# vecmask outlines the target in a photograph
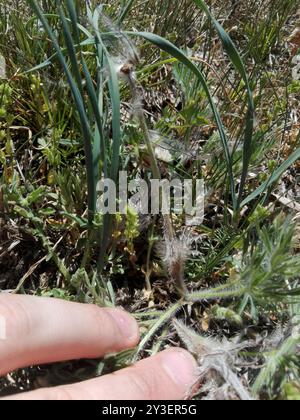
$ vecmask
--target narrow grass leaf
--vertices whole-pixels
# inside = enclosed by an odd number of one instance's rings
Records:
[[[78,88],[82,96],[83,95],[82,80],[82,78],[80,72],[80,68],[78,64],[75,47],[74,46],[75,43],[73,39],[62,7],[59,3],[58,9],[59,7],[59,13],[61,20],[63,28],[63,32],[66,45],[69,59],[70,59],[72,68],[73,74],[77,83]]]
[[[265,192],[269,187],[274,186],[272,185],[278,182],[278,181],[285,172],[299,159],[300,159],[300,148],[298,148],[271,176],[268,181],[265,182],[259,187],[251,194],[241,203],[241,207],[245,206]]]

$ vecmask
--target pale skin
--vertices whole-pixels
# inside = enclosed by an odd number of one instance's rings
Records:
[[[19,368],[68,360],[100,358],[108,354],[135,347],[140,340],[138,325],[132,317],[121,309],[105,309],[92,305],[86,305],[45,298],[0,294],[0,377]],[[7,398],[15,400],[182,400],[187,397],[196,379],[197,364],[189,353],[179,348],[171,348],[118,372],[77,384],[37,390]]]

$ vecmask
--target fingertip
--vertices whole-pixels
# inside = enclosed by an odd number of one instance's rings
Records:
[[[181,348],[171,348],[161,353],[161,362],[163,367],[165,371],[172,381],[178,388],[183,393],[188,393],[197,381],[198,369],[198,365],[194,357],[187,351]]]
[[[116,325],[125,344],[130,347],[131,346],[133,347],[137,345],[140,339],[140,333],[138,324],[134,317],[129,314],[123,310],[119,308],[113,309],[110,308],[106,310],[108,314]]]

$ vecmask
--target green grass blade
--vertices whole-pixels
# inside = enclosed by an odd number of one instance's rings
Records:
[[[269,180],[264,183],[251,194],[241,203],[241,207],[245,206],[253,200],[255,199],[265,192],[269,187],[274,186],[272,185],[278,182],[278,181],[285,172],[299,159],[300,159],[300,148],[298,148],[281,166],[277,169],[269,179]]]
[[[121,111],[120,113],[121,104],[119,86],[118,77],[108,54],[106,54],[106,60],[110,75],[109,86],[110,95],[112,108],[112,123],[113,139],[112,154],[110,172],[110,178],[117,184],[119,168],[120,158],[121,136]],[[102,233],[101,248],[99,259],[99,268],[101,272],[104,265],[105,254],[110,236],[111,232],[112,220],[112,215],[106,214],[104,218]]]
[[[94,173],[95,180],[96,184],[99,180],[99,176],[100,160],[102,165],[105,166],[106,162],[105,144],[103,132],[103,124],[102,117],[100,113],[98,101],[92,78],[86,63],[82,57],[82,63],[84,74],[86,79],[87,89],[88,94],[90,103],[92,107],[97,127],[97,132],[96,137],[94,142],[94,146],[96,141],[100,143],[100,153],[98,153],[98,149],[94,147],[93,149]],[[99,133],[99,138],[97,137]]]
[[[72,37],[63,9],[59,2],[57,2],[58,4],[58,8],[63,28],[63,32],[66,45],[69,58],[71,62],[72,70],[79,90],[81,94],[83,96],[82,79],[80,72],[80,68],[78,64],[75,47],[74,46],[75,43]]]
[[[109,72],[109,80],[108,84],[112,110],[112,150],[110,170],[109,173],[110,178],[117,184],[120,158],[121,136],[121,103],[118,77],[115,68],[108,52],[102,40],[99,27],[99,23],[101,8],[97,8],[93,15],[90,9],[88,8],[89,21],[92,25],[95,32],[95,41],[98,51],[98,63],[103,63],[103,61]],[[101,251],[100,251],[98,267],[100,272],[103,270],[105,255],[109,240],[112,222],[112,215],[106,214],[104,218],[101,236]]]
[[[85,34],[87,38],[90,38],[91,36],[90,32],[83,26],[81,24],[77,23],[77,26],[80,31],[84,34]],[[47,20],[54,18],[56,19],[59,18],[59,15],[57,14],[43,13],[43,15]],[[26,26],[26,27],[38,18],[34,16],[27,21]],[[71,20],[66,17],[67,22],[71,22]],[[30,1],[32,0],[27,0]]]
[[[117,181],[120,159],[121,137],[121,111],[120,113],[121,105],[120,92],[119,87],[118,76],[116,72],[112,62],[109,56],[107,54],[106,58],[110,74],[109,87],[111,101],[112,107],[112,121],[113,139],[112,158],[111,163],[110,176],[112,180]]]
[[[56,53],[55,53],[50,57],[46,59],[46,60],[34,67],[24,72],[24,74],[28,74],[33,72],[41,70],[53,64],[53,60],[59,55]],[[95,40],[94,37],[91,37],[87,39],[74,46],[76,49],[81,47],[95,44]],[[62,48],[60,52],[64,53],[68,50],[66,48]]]
[[[78,19],[76,9],[75,9],[73,0],[67,0],[67,7],[71,20],[74,33],[76,42],[78,44],[80,44],[80,38],[78,24]]]
[[[101,116],[103,116],[104,92],[104,83],[105,75],[103,74],[104,62],[104,54],[102,46],[97,39],[94,38],[97,54],[96,52],[97,68],[97,87],[98,85],[97,93],[98,105],[99,111]],[[104,134],[104,130],[102,133],[99,133],[99,144],[95,143],[94,146],[95,151],[95,155],[101,156],[101,160],[103,161],[103,172],[106,179],[108,176],[108,172],[106,154],[106,146]]]

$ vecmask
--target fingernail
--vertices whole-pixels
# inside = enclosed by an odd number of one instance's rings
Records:
[[[130,315],[121,309],[108,309],[109,314],[113,318],[117,325],[119,329],[121,334],[126,340],[130,344],[135,345],[136,343],[139,339],[139,328],[137,323],[135,319]]]
[[[172,380],[175,383],[185,391],[189,391],[189,388],[193,386],[196,382],[197,378],[197,364],[195,360],[191,354],[186,351],[182,349],[171,349],[161,354],[163,358],[162,363],[165,370]]]

